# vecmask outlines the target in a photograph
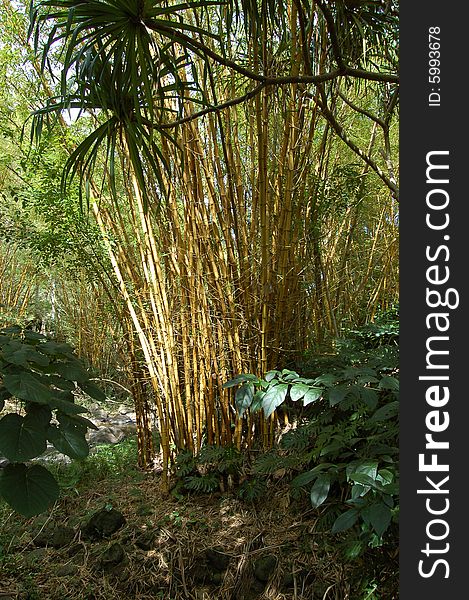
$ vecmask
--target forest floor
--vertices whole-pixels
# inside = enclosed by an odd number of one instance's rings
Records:
[[[122,600],[128,599],[197,600],[332,600],[376,599],[392,600],[394,593],[383,596],[374,592],[378,585],[370,575],[370,563],[366,556],[350,561],[344,561],[336,537],[318,528],[319,512],[290,501],[288,482],[280,480],[272,483],[264,497],[255,504],[242,501],[234,492],[182,496],[163,492],[159,474],[144,473],[135,467],[136,441],[131,438],[115,446],[104,446],[83,465],[68,465],[60,469],[61,498],[47,514],[30,519],[21,518],[4,505],[0,507],[0,599],[5,600]],[[116,531],[90,536],[89,520],[99,511],[123,515]],[[373,567],[381,582],[388,580],[388,589],[397,588],[396,561],[378,553],[378,562]]]

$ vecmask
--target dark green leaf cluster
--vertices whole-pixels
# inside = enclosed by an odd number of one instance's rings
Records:
[[[264,379],[252,374],[240,374],[224,384],[224,389],[240,385],[235,394],[235,402],[238,413],[241,417],[248,408],[255,413],[262,408],[266,418],[270,417],[278,407],[284,403],[287,398],[294,402],[302,400],[305,407],[323,396],[323,388],[318,379],[307,379],[299,376],[295,371],[285,369],[281,371],[273,370],[266,373]]]
[[[209,493],[215,491],[219,489],[220,479],[219,475],[215,472],[209,472],[202,476],[198,475],[186,476],[184,484],[186,489],[200,493]]]
[[[238,496],[243,500],[250,502],[254,502],[261,499],[264,495],[267,488],[267,484],[265,479],[255,477],[250,479],[246,479],[239,487],[238,492]]]
[[[398,440],[399,388],[396,341],[400,332],[396,313],[386,315],[372,326],[367,326],[354,331],[349,341],[354,350],[342,345],[338,354],[330,362],[331,370],[310,378],[301,377],[293,370],[269,371],[263,379],[252,374],[238,375],[224,385],[228,388],[238,386],[235,396],[235,403],[240,416],[248,409],[255,411],[263,408],[266,418],[284,404],[301,400],[307,409],[297,419],[297,426],[283,435],[278,448],[260,455],[252,464],[252,474],[267,477],[282,469],[296,474],[291,483],[293,497],[298,497],[301,490],[308,490],[312,507],[317,508],[327,501],[332,508],[345,501],[348,508],[333,521],[332,532],[337,533],[350,529],[360,533],[360,548],[370,544],[378,545],[383,543],[383,536],[398,519]]]
[[[187,490],[202,493],[207,493],[219,489],[221,480],[225,477],[230,476],[239,476],[244,462],[243,455],[235,448],[231,446],[225,447],[207,445],[202,447],[199,453],[195,456],[189,451],[180,452],[177,456],[175,462],[175,474],[178,479],[177,491]]]
[[[15,399],[24,408],[19,412],[9,412],[0,419],[0,452],[11,462],[0,473],[0,495],[16,510],[27,517],[42,512],[57,499],[59,491],[57,483],[48,470],[39,464],[29,465],[23,463],[41,455],[46,450],[48,441],[59,451],[75,459],[85,458],[90,451],[85,436],[87,428],[96,428],[92,422],[81,415],[88,411],[75,403],[75,393],[78,388],[98,401],[104,400],[104,394],[90,379],[87,372],[68,344],[55,342],[36,332],[14,326],[0,331],[0,411],[5,409],[5,401]]]

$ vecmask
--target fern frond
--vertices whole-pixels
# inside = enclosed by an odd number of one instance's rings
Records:
[[[194,471],[196,466],[195,458],[190,451],[185,451],[178,454],[175,460],[176,474],[179,477],[185,477]]]
[[[210,472],[205,475],[201,476],[189,476],[185,478],[185,486],[187,489],[195,491],[199,493],[207,493],[212,492],[218,489],[220,482],[219,475],[214,472]]]

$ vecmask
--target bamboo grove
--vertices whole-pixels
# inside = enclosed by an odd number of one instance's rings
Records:
[[[70,147],[64,178],[65,194],[73,178],[81,180],[84,211],[87,205],[98,229],[107,269],[90,260],[87,267],[96,273],[93,297],[105,297],[112,317],[106,321],[119,337],[138,416],[141,466],[151,463],[156,450],[151,432],[156,414],[166,478],[174,449],[199,450],[202,445],[271,446],[278,417],[264,420],[261,414],[237,416],[231,391],[222,387],[236,373],[260,373],[294,364],[308,348],[324,346],[348,324],[372,319],[376,311],[395,302],[397,291],[397,180],[395,116],[398,104],[394,3],[311,2],[307,0],[224,2],[93,1],[47,0],[33,8],[31,30],[37,53],[42,52],[41,74],[46,79],[49,60],[63,72],[33,120],[33,134],[39,140],[52,114],[60,114],[62,129],[68,127],[62,116],[67,108],[76,108],[89,128],[89,137]]]

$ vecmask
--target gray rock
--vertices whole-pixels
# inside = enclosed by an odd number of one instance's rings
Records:
[[[57,549],[67,546],[73,541],[75,534],[74,528],[60,525],[50,524],[42,529],[34,539],[34,544],[39,547],[44,547],[51,546]]]
[[[52,463],[66,465],[70,464],[73,461],[70,457],[58,451],[51,445],[47,449],[42,455],[33,460],[36,462],[47,465],[47,463]]]
[[[92,411],[92,417],[101,421],[107,421],[109,417],[108,413],[100,408],[97,409]]]
[[[282,584],[282,588],[286,589],[290,589],[294,587],[294,577],[292,573],[291,572],[287,572],[283,575]]]
[[[6,467],[11,462],[5,457],[0,457],[0,469],[2,469]]]
[[[121,544],[117,543],[113,543],[108,549],[104,551],[101,557],[101,567],[106,569],[107,568],[112,568],[119,564],[123,561],[125,557],[125,553],[124,549]]]
[[[155,540],[155,533],[151,531],[148,531],[141,534],[137,537],[135,541],[135,545],[139,548],[145,551],[149,551],[149,550],[153,549]]]
[[[105,444],[116,444],[123,439],[124,435],[117,437],[112,430],[108,427],[104,428],[101,428],[97,431],[90,432],[88,439],[90,444],[96,445]]]
[[[57,567],[56,574],[59,577],[66,577],[73,576],[77,574],[79,570],[78,566],[75,564],[68,563]]]
[[[137,430],[137,428],[136,424],[132,422],[128,422],[120,426],[121,431],[126,437],[129,436],[136,434]]]
[[[47,549],[43,547],[33,549],[25,554],[25,563],[31,566],[38,562],[42,561],[46,557],[48,553]]]
[[[126,524],[126,519],[121,512],[114,509],[107,510],[105,508],[93,514],[89,521],[82,530],[85,537],[93,539],[98,539],[110,536]]]

